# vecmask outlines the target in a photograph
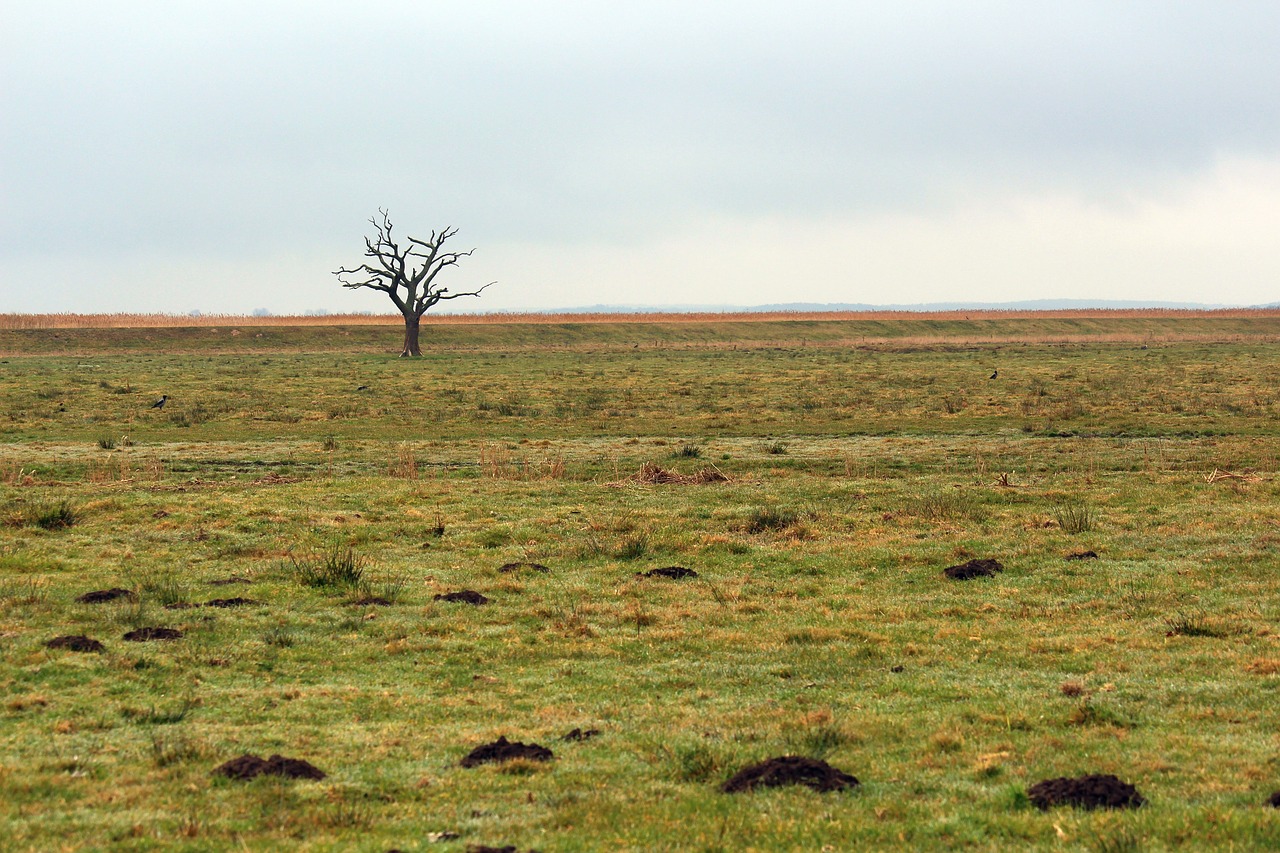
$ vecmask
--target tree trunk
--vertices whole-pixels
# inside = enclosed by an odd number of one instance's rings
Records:
[[[405,325],[405,334],[403,350],[399,357],[416,357],[421,355],[419,343],[419,336],[420,316],[406,313],[404,317]]]

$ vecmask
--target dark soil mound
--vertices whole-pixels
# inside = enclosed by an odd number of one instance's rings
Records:
[[[367,596],[352,602],[352,606],[393,606],[393,602],[383,597],[377,596]]]
[[[235,597],[224,599],[214,599],[206,602],[204,606],[208,607],[227,608],[250,605],[258,603],[253,600],[241,597]]]
[[[518,848],[513,845],[509,845],[498,847],[480,844],[468,844],[465,849],[467,853],[519,853]]]
[[[1276,808],[1280,808],[1280,790],[1271,795],[1268,801],[1269,805]]]
[[[123,639],[127,641],[140,642],[159,640],[175,640],[183,637],[183,631],[164,627],[144,627],[124,634]]]
[[[598,729],[590,729],[584,730],[580,728],[575,728],[563,736],[561,740],[570,742],[575,741],[585,741],[602,734]]]
[[[967,580],[982,577],[994,576],[995,573],[1003,571],[1003,566],[997,561],[993,559],[975,559],[962,564],[944,569],[944,575],[949,578],[957,580]]]
[[[236,576],[232,576],[227,578],[208,581],[209,585],[220,586],[236,584],[250,584],[253,582],[246,578]]]
[[[518,571],[522,569],[528,569],[543,573],[549,573],[549,568],[544,565],[533,562],[513,562],[505,564],[499,568],[499,572],[504,573],[510,573]]]
[[[855,787],[860,783],[856,778],[831,766],[824,761],[800,756],[784,756],[769,759],[741,770],[721,786],[722,791],[728,793],[748,791],[758,787],[773,787],[797,784],[804,785],[820,792],[825,792]]]
[[[1075,552],[1067,555],[1064,559],[1067,561],[1076,561],[1094,559],[1100,559],[1096,551],[1088,550],[1087,551]]]
[[[95,604],[109,602],[119,599],[136,600],[138,596],[133,591],[121,588],[113,588],[106,590],[101,590],[89,592],[80,596],[75,600],[79,603]]]
[[[305,760],[288,758],[278,755],[273,755],[266,759],[250,754],[246,754],[225,763],[214,770],[214,774],[234,779],[247,780],[263,775],[271,775],[294,779],[302,778],[320,780],[328,775]]]
[[[1042,811],[1058,805],[1071,805],[1087,809],[1102,808],[1135,808],[1144,804],[1145,800],[1133,786],[1122,781],[1113,775],[1087,775],[1076,778],[1058,778],[1041,781],[1027,790],[1028,797]]]
[[[539,745],[509,741],[502,735],[497,741],[477,747],[461,760],[460,765],[465,768],[474,767],[484,763],[509,761],[515,759],[525,759],[537,761],[550,761],[554,756],[550,749]]]
[[[102,652],[105,648],[102,643],[83,635],[67,635],[54,638],[45,643],[46,647],[53,649],[66,649],[79,652]]]
[[[474,605],[481,605],[486,603],[490,600],[483,595],[475,591],[469,590],[464,590],[443,594],[438,594],[434,596],[434,600],[450,602],[459,602],[468,603]]]
[[[681,579],[695,577],[699,576],[696,571],[684,567],[676,566],[671,566],[650,570],[652,571],[641,573],[636,573],[638,577],[659,577],[671,579]]]

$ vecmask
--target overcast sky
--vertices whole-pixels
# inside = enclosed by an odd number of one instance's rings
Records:
[[[391,311],[385,295],[343,290],[330,271],[360,261],[369,217],[385,207],[402,235],[456,225],[459,249],[476,248],[444,281],[455,290],[499,282],[465,308],[488,311],[610,304],[908,303],[1090,297],[1257,305],[1280,300],[1280,9],[1275,0],[991,2],[556,0],[433,2],[0,0],[0,311]]]

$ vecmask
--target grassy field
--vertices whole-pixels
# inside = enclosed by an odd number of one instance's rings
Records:
[[[1265,802],[1280,786],[1280,484],[1276,479],[1280,315],[1119,315],[438,324],[424,331],[424,359],[400,361],[394,326],[217,325],[198,328],[0,328],[0,850],[246,849],[460,851],[479,845],[545,850],[1277,849],[1280,813]],[[745,764],[789,753],[824,759],[861,780],[855,791],[822,794],[796,787],[724,795],[718,786]],[[1126,811],[1036,810],[1025,793],[1039,779],[1109,772],[1137,786],[1148,804]],[[243,753],[303,758],[329,774],[323,781],[224,780],[212,770]],[[467,752],[500,736],[553,749],[554,760],[459,767]],[[941,570],[972,558],[996,558],[1005,569],[992,578],[953,582]],[[105,646],[90,654],[45,646],[57,635],[87,635]],[[127,642],[124,633],[158,625],[184,632],[176,641]],[[76,602],[83,593],[117,587],[133,594],[101,605]],[[698,577],[675,581],[638,575],[668,565],[696,570]],[[489,597],[480,607],[434,598],[461,589]],[[186,606],[234,596],[251,600],[240,607]],[[645,465],[677,474],[670,483],[639,476]],[[601,732],[587,741],[562,740],[574,728]]]

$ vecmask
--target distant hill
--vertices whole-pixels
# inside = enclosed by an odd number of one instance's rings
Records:
[[[980,311],[1014,311],[1166,309],[1181,310],[1209,310],[1244,307],[1233,305],[1164,301],[1065,299],[1044,299],[1003,302],[946,302],[903,304],[836,303],[780,303],[750,306],[708,305],[613,305],[601,304],[569,308],[536,310],[529,313],[584,314],[706,313],[779,312],[872,312],[895,311],[930,312],[967,310]],[[1273,308],[1280,307],[1280,302],[1272,305],[1255,307]]]

